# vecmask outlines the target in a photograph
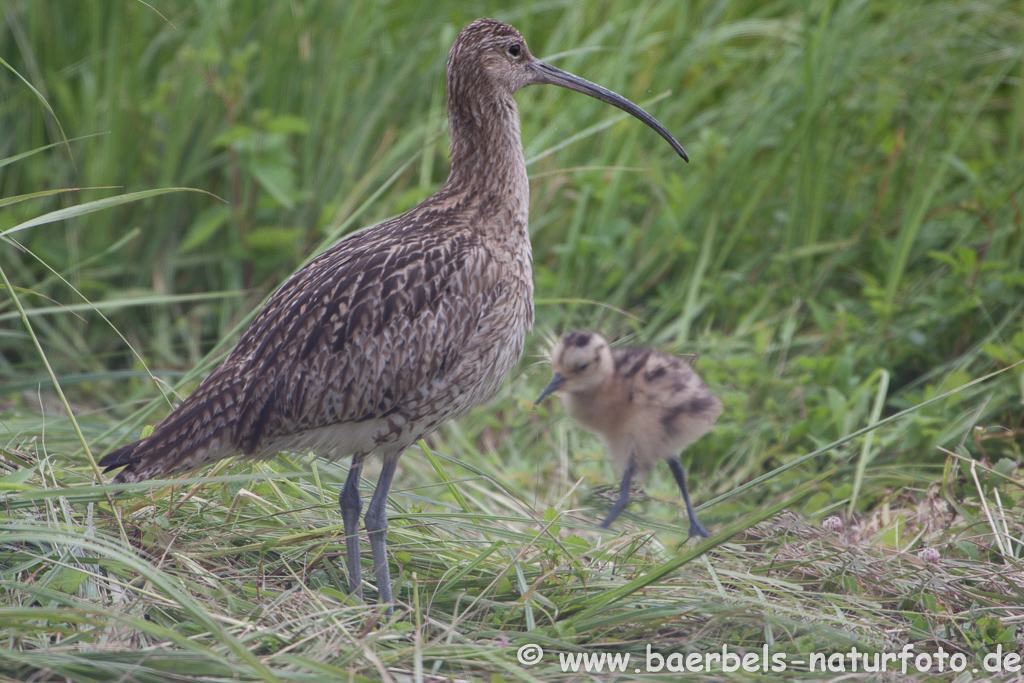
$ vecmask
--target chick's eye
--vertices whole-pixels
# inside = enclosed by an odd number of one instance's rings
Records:
[[[586,369],[590,364],[589,361],[588,363],[584,363],[578,366],[577,371],[582,371]]]
[[[521,52],[521,46],[517,43],[512,43],[508,48],[508,52],[511,56],[516,57],[520,56]]]

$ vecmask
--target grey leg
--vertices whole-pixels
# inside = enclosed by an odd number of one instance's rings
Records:
[[[386,511],[386,500],[401,452],[384,454],[383,467],[378,480],[377,485],[369,504],[364,519],[369,537],[380,599],[381,603],[388,604],[386,614],[390,617],[394,611],[391,604],[393,601],[390,576],[386,548],[386,533],[388,526]]]
[[[628,504],[631,480],[635,470],[633,462],[631,461],[624,472],[620,487],[619,496],[607,518],[600,524],[600,528],[608,528],[626,506]]]
[[[361,570],[359,536],[359,519],[362,508],[362,503],[358,489],[363,460],[354,458],[350,468],[344,485],[339,496],[339,501],[343,520],[346,544],[346,559],[349,582],[349,591],[362,599]]]
[[[673,475],[681,491],[686,507],[690,523],[689,536],[709,537],[710,534],[697,518],[696,512],[691,502],[688,490],[685,472],[678,454],[671,457],[667,460]]]

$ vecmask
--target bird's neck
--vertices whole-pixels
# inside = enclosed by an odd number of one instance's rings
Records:
[[[477,93],[471,97],[449,97],[448,108],[450,139],[451,173],[447,183],[448,189],[493,196],[514,211],[525,211],[528,200],[528,182],[521,139],[518,112],[515,101],[511,94],[503,95],[492,93],[485,97]]]

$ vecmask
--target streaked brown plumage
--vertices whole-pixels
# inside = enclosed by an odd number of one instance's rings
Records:
[[[408,213],[345,239],[304,266],[275,292],[228,357],[150,436],[107,454],[99,463],[109,469],[124,467],[114,481],[130,482],[195,468],[234,454],[265,459],[284,449],[335,457],[353,455],[353,463],[339,499],[346,533],[348,567],[353,590],[361,593],[358,530],[362,502],[357,488],[363,460],[371,453],[380,453],[385,463],[365,517],[382,602],[392,602],[385,544],[387,493],[400,453],[421,437],[493,396],[507,373],[521,358],[525,335],[533,323],[531,249],[527,227],[528,185],[514,92],[527,84],[550,83],[578,90],[630,112],[659,132],[685,158],[682,148],[652,117],[619,96],[533,59],[515,28],[486,18],[468,25],[456,39],[448,59],[447,95],[452,173],[442,189]]]
[[[690,522],[690,535],[708,536],[691,503],[679,452],[711,430],[723,406],[691,366],[674,356],[642,347],[619,347],[611,349],[601,335],[588,331],[575,331],[558,340],[551,352],[553,378],[538,399],[537,404],[554,391],[559,394],[568,413],[590,431],[600,436],[614,465],[622,478],[619,497],[610,513],[600,526],[607,528],[627,504],[631,479],[635,475],[646,475],[657,461],[667,460],[683,496]]]

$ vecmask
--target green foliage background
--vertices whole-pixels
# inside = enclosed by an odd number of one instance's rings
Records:
[[[493,502],[495,487],[533,509],[583,510],[572,518],[585,530],[605,503],[587,496],[613,476],[597,441],[567,422],[558,407],[528,410],[549,372],[539,361],[557,334],[579,327],[700,357],[696,365],[727,406],[717,429],[690,450],[695,496],[712,531],[809,486],[814,492],[793,509],[813,519],[835,509],[866,516],[897,501],[945,497],[968,519],[982,502],[959,462],[995,466],[1010,520],[1017,524],[1022,436],[1020,366],[852,440],[851,433],[1024,357],[1024,89],[1024,8],[1019,2],[727,1],[326,2],[6,0],[0,18],[0,121],[0,228],[3,232],[45,213],[120,194],[166,187],[194,188],[5,234],[0,263],[96,457],[166,414],[171,385],[184,394],[218,361],[258,303],[310,255],[348,232],[403,212],[437,190],[447,175],[444,73],[446,52],[461,26],[482,15],[514,23],[539,57],[621,93],[653,112],[688,149],[689,166],[644,125],[579,93],[531,87],[518,95],[530,182],[538,321],[524,360],[496,401],[431,440],[435,450],[464,464],[409,453],[396,491],[414,518],[454,506],[471,515],[513,515],[509,528],[527,519]],[[9,475],[37,487],[88,485],[94,476],[67,410],[58,401],[41,355],[9,292],[0,298],[0,441]],[[668,477],[652,477],[629,522],[678,540],[679,512]],[[344,478],[344,462],[303,475],[323,504],[305,525],[332,513],[323,488]],[[240,483],[208,484],[235,509]],[[287,490],[263,490],[281,509],[300,505]],[[7,204],[5,199],[61,188],[90,188]],[[777,469],[836,440],[843,443],[784,472]],[[84,523],[86,497],[60,523]],[[23,522],[44,503],[25,501],[13,518]],[[114,517],[99,491],[95,500],[111,531]],[[513,610],[503,626],[537,621]],[[249,473],[250,466],[227,463],[217,473]],[[284,460],[259,471],[299,472]],[[462,476],[493,480],[472,485],[450,483]],[[773,471],[777,474],[736,494],[738,487]],[[449,519],[439,533],[468,533]],[[60,142],[21,161],[10,157]]]

